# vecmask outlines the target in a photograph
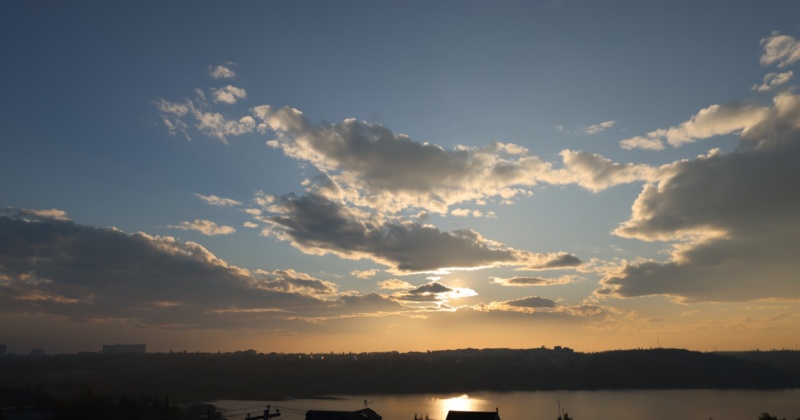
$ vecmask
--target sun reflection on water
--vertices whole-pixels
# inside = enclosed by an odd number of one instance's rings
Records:
[[[435,406],[434,413],[435,411],[439,417],[432,417],[431,420],[443,420],[446,418],[448,411],[495,411],[495,407],[492,402],[484,399],[471,397],[467,394],[461,394],[463,395],[438,398],[433,401]]]
[[[472,411],[476,410],[477,404],[477,400],[471,399],[466,393],[460,396],[443,399],[439,399],[439,403],[441,410],[446,413],[450,411]]]

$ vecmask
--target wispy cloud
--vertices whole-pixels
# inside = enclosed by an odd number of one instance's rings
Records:
[[[554,308],[556,305],[555,301],[545,298],[533,296],[529,297],[502,302],[506,305],[515,307],[528,308]]]
[[[640,148],[654,150],[662,150],[664,140],[675,148],[684,144],[716,136],[741,132],[746,134],[748,130],[765,120],[769,114],[768,108],[761,106],[734,102],[729,104],[719,105],[713,105],[701,110],[689,120],[677,126],[653,131],[644,136],[638,136],[620,141],[620,146],[624,149]]]
[[[414,287],[413,285],[407,282],[397,279],[392,279],[379,282],[378,285],[381,289],[388,290],[402,290],[413,289]]]
[[[586,135],[593,135],[598,134],[614,126],[615,122],[616,121],[611,120],[603,122],[587,127],[583,130]]]
[[[368,279],[376,275],[377,274],[377,270],[371,269],[373,270],[354,270],[350,272],[351,275],[358,278],[363,279]]]
[[[154,102],[161,113],[162,120],[170,133],[174,134],[179,130],[187,140],[192,140],[188,132],[190,125],[186,120],[190,118],[193,120],[193,126],[202,133],[208,136],[216,138],[227,145],[227,136],[237,136],[254,132],[256,128],[256,122],[251,116],[245,116],[237,120],[228,119],[220,113],[206,111],[196,106],[193,101],[189,100],[182,104],[170,102],[163,99],[160,99]]]
[[[39,218],[62,220],[69,220],[66,211],[53,208],[53,209],[38,210],[34,209],[19,209],[10,207],[6,207],[0,214],[0,215],[5,214],[12,217],[21,218],[28,218],[41,219]]]
[[[504,286],[524,287],[535,286],[544,286],[565,284],[572,283],[579,279],[575,276],[570,275],[566,276],[562,276],[557,278],[533,277],[517,277],[507,278],[491,277],[492,283]]]
[[[213,221],[197,219],[191,222],[185,220],[178,225],[167,226],[174,229],[189,230],[193,230],[201,233],[207,236],[228,235],[236,232],[235,228],[228,226],[219,226]]]
[[[199,198],[208,204],[215,206],[224,207],[242,206],[242,203],[236,200],[231,199],[227,198],[223,198],[215,195],[205,195],[196,193],[195,196]]]

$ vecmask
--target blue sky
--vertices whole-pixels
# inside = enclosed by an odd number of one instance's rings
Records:
[[[795,346],[799,312],[796,288],[798,144],[794,70],[800,57],[798,6],[788,2],[562,2],[245,2],[233,5],[212,2],[80,3],[8,3],[0,6],[2,69],[0,123],[3,222],[0,291],[10,352],[42,347],[55,351],[91,350],[106,342],[147,341],[150,349],[320,351],[418,350],[459,347],[531,347],[561,345],[590,350],[663,344],[702,350]]]

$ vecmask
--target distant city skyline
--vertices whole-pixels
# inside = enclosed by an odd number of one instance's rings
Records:
[[[148,352],[187,351],[331,352],[416,351],[462,348],[529,348],[567,346],[578,351],[663,347],[699,350],[798,349],[800,332],[800,100],[794,71],[800,61],[800,3],[712,2],[557,1],[539,2],[302,2],[283,3],[151,2],[140,4],[10,2],[0,5],[0,51],[3,57],[0,168],[0,328],[9,353],[41,348],[49,354],[91,351],[113,343],[146,343]]]

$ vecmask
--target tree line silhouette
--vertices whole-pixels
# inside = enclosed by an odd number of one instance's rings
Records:
[[[439,393],[489,391],[634,389],[771,389],[800,387],[800,371],[726,354],[704,353],[678,349],[625,350],[594,353],[579,353],[564,349],[533,349],[521,350],[499,349],[465,350],[401,353],[264,354],[253,351],[229,353],[184,353],[112,354],[84,353],[33,358],[22,356],[0,358],[0,389],[13,389],[25,386],[35,386],[52,395],[80,395],[88,391],[98,395],[165,395],[178,402],[220,399],[244,399],[277,400],[292,397],[310,397],[336,394],[419,393]],[[800,359],[799,351],[782,357],[794,360]]]

